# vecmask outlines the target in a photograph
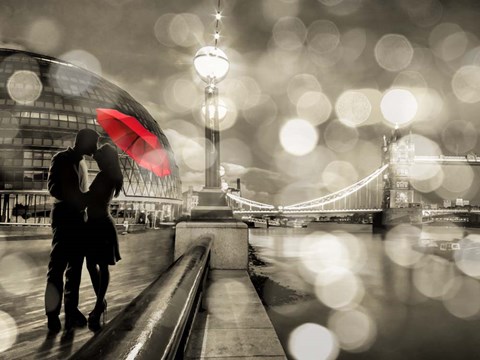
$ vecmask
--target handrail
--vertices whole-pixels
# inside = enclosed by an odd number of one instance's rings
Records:
[[[212,240],[207,237],[201,238],[163,274],[146,289],[99,333],[91,339],[77,352],[69,359],[133,359],[137,360],[146,359],[174,359],[179,351],[182,355],[185,350],[196,312],[199,306],[208,269],[210,251]]]

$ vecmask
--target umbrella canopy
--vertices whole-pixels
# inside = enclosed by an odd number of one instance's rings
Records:
[[[113,109],[103,109],[97,108],[97,121],[107,133],[115,144],[131,157],[138,165],[151,171],[159,176],[165,176],[171,173],[169,161],[167,153],[158,139],[157,136],[148,131],[136,118],[122,113]]]

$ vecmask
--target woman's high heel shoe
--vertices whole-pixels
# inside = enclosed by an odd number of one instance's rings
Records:
[[[88,326],[90,330],[95,331],[99,331],[105,324],[105,320],[107,309],[107,303],[105,299],[104,301],[101,308],[95,308],[89,313],[88,320]],[[102,317],[102,326],[100,323],[100,319]]]

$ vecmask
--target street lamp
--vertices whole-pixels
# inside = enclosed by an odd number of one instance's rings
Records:
[[[205,92],[205,102],[202,108],[202,112],[205,120],[205,187],[199,194],[199,201],[197,206],[193,209],[191,215],[193,219],[230,219],[234,216],[226,201],[225,194],[222,190],[222,186],[220,170],[220,143],[219,122],[221,118],[225,117],[227,110],[225,104],[219,101],[217,84],[224,79],[228,72],[230,64],[226,54],[216,46],[206,46],[197,51],[193,61],[195,69],[200,78],[206,83]]]
[[[219,171],[220,159],[219,110],[218,92],[217,83],[224,79],[228,72],[229,68],[229,61],[225,53],[217,47],[211,46],[206,46],[197,51],[193,60],[195,69],[200,78],[208,85],[205,88],[205,103],[204,107],[205,121],[205,188],[220,188],[221,185]]]

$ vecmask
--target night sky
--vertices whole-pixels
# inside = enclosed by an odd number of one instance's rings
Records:
[[[225,181],[233,187],[237,177],[242,181],[242,196],[262,202],[285,205],[314,198],[352,184],[380,167],[382,136],[391,132],[394,126],[381,107],[385,94],[392,88],[408,90],[417,101],[413,118],[399,124],[403,134],[411,136],[419,155],[480,153],[478,126],[480,105],[480,2],[461,0],[242,0],[221,1],[220,47],[230,59],[231,67],[226,79],[218,84],[219,92],[229,111],[223,123],[221,158],[226,173]],[[48,0],[38,1],[4,0],[0,2],[0,40],[3,46],[26,50],[61,58],[87,68],[123,88],[148,109],[168,137],[176,156],[185,190],[190,186],[200,189],[204,181],[203,128],[201,109],[204,85],[193,70],[192,59],[199,47],[213,44],[215,1],[178,0],[174,1],[123,0],[73,1]],[[431,193],[430,198],[468,198],[474,200],[479,197],[477,169],[444,167],[424,171],[418,178],[419,187]],[[291,119],[302,119],[297,131],[287,131],[286,140],[280,136]]]

